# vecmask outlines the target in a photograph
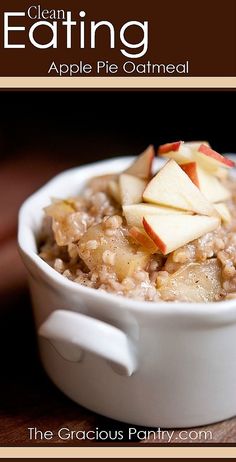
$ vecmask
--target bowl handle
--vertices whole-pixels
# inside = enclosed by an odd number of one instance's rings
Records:
[[[63,358],[72,361],[78,362],[81,358],[81,349],[95,354],[113,363],[113,368],[117,372],[123,375],[131,376],[136,368],[136,356],[134,351],[134,347],[126,334],[121,330],[109,324],[83,314],[64,310],[57,310],[52,313],[40,327],[38,333],[42,337],[50,341]]]

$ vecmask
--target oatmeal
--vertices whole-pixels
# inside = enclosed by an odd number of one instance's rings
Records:
[[[156,302],[163,301],[207,302],[235,298],[236,290],[236,184],[228,173],[234,162],[217,153],[206,143],[196,142],[188,143],[176,142],[160,146],[158,153],[167,163],[154,175],[152,171],[154,149],[151,145],[125,172],[92,178],[80,195],[62,200],[56,199],[45,209],[45,216],[41,231],[39,255],[43,259],[59,273],[70,280],[94,289],[124,296],[132,299]],[[66,191],[62,191],[62,195],[66,197]]]

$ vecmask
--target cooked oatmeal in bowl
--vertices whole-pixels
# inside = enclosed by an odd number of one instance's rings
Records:
[[[39,256],[62,275],[78,284],[137,300],[156,302],[165,301],[206,302],[218,301],[236,297],[236,184],[229,174],[229,169],[235,165],[231,160],[218,154],[205,142],[176,142],[159,146],[158,154],[165,162],[159,171],[153,172],[154,149],[151,145],[123,172],[104,175],[92,178],[81,193],[74,197],[67,197],[66,191],[60,192],[63,199],[53,198],[51,203],[45,209],[45,215],[40,235]]]
[[[169,428],[192,427],[209,424],[236,415],[235,385],[236,381],[236,300],[225,300],[235,295],[234,257],[235,251],[235,171],[228,175],[232,161],[216,153],[205,143],[178,143],[158,148],[159,158],[154,160],[154,151],[152,147],[136,160],[125,157],[102,161],[63,172],[26,200],[20,210],[18,239],[20,252],[29,273],[29,280],[40,354],[46,372],[60,390],[77,403],[97,413],[134,425]]]

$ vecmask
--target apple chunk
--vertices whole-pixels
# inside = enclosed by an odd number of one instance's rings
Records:
[[[165,284],[158,287],[160,293],[162,298],[167,301],[177,300],[187,302],[211,302],[219,299],[222,291],[221,280],[221,268],[219,263],[216,258],[213,258],[201,263],[190,263],[184,266],[170,276],[167,281],[165,279]]]
[[[200,189],[200,184],[199,177],[198,173],[197,164],[196,162],[188,162],[190,163],[180,164],[180,166],[184,172],[188,175],[192,182]]]
[[[175,142],[167,143],[159,146],[158,150],[158,154],[160,155],[164,155],[169,153],[172,152],[177,152],[179,151],[181,146],[183,145],[183,141],[177,141]]]
[[[105,264],[109,265],[104,258],[108,250],[113,257],[111,260],[111,270],[116,273],[119,280],[122,281],[124,277],[131,276],[137,269],[145,269],[146,266],[150,258],[150,253],[143,248],[134,244],[131,244],[124,234],[121,228],[118,229],[114,235],[110,236],[106,235],[102,223],[90,227],[80,240],[78,244],[78,254],[90,270],[94,270],[96,271]],[[97,244],[88,250],[89,245],[86,245],[92,241]]]
[[[232,196],[229,190],[225,188],[217,178],[203,169],[195,162],[190,163],[186,164],[180,166],[189,177],[192,181],[200,190],[205,197],[211,202],[219,202],[227,200]]]
[[[142,196],[147,183],[146,181],[142,179],[128,174],[124,173],[120,175],[119,180],[120,193],[121,197],[121,201],[122,205],[136,204],[142,201]]]
[[[192,152],[191,147],[186,145],[183,141],[176,141],[178,142],[168,143],[160,146],[158,150],[158,155],[165,158],[169,158],[174,160],[178,163],[182,163],[189,162],[192,160]]]
[[[201,144],[199,148],[195,151],[194,156],[196,160],[202,167],[211,172],[211,171],[216,169],[220,167],[229,168],[233,167],[235,164],[234,162],[226,157],[223,156],[206,145],[205,144]]]
[[[210,147],[210,146],[209,142],[205,141],[187,141],[189,142],[185,142],[185,146],[190,147],[192,149],[197,149],[199,148],[201,144],[203,144],[209,147]]]
[[[118,177],[118,175],[113,173],[111,174],[109,174],[101,175],[93,177],[88,181],[87,186],[93,190],[93,192],[106,192],[109,182],[113,180],[116,181]]]
[[[222,203],[218,203],[214,205],[221,218],[223,223],[227,224],[231,222],[232,221],[232,217],[228,208],[226,204]]]
[[[227,167],[229,168],[233,166],[231,160],[224,157],[219,154],[215,151],[211,149],[210,144],[206,141],[195,141],[187,142],[177,141],[179,142],[168,143],[160,146],[158,150],[158,154],[162,157],[171,159],[175,160],[179,164],[183,164],[193,162],[197,162],[203,168],[211,173],[218,178],[223,179],[227,177]]]
[[[146,203],[138,203],[140,204],[129,205],[123,206],[123,212],[127,222],[128,226],[133,227],[143,227],[143,219],[144,215],[165,215],[190,213],[192,212],[188,212],[169,207],[148,204]]]
[[[167,143],[158,147],[158,154],[161,156],[166,156],[164,157],[172,158],[178,162],[190,160],[192,157],[192,152],[193,150],[197,150],[201,145],[201,144],[205,144],[206,146],[210,147],[209,143],[204,141],[193,141],[189,142],[177,141],[178,142]]]
[[[130,227],[129,232],[130,235],[133,239],[135,239],[133,240],[146,249],[151,253],[157,253],[158,251],[158,249],[154,242],[147,234],[143,228],[139,228],[135,226],[131,228]]]
[[[154,146],[150,145],[142,154],[140,154],[130,167],[123,172],[137,177],[138,177],[142,179],[149,179],[151,176],[152,169],[152,165],[155,154]]]
[[[177,163],[172,159],[165,164],[164,166],[148,184],[143,194],[144,201],[155,204],[174,207],[179,209],[186,210],[203,215],[216,215],[216,211],[213,206],[204,196]]]
[[[143,220],[143,224],[144,228],[147,233],[164,255],[165,255],[198,238],[209,232],[214,231],[220,225],[220,219],[216,217],[212,217],[195,215],[194,216],[188,215],[164,215],[160,216],[146,215]]]
[[[108,184],[108,191],[109,193],[115,201],[119,204],[121,204],[121,198],[119,185],[118,181],[114,180],[111,180]]]

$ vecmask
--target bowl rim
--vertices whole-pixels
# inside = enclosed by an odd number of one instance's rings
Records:
[[[34,204],[37,199],[48,191],[48,196],[50,200],[50,189],[57,183],[62,180],[66,180],[77,172],[84,170],[93,172],[99,166],[109,166],[114,167],[118,166],[122,168],[126,167],[136,157],[132,156],[119,156],[121,157],[110,158],[92,163],[84,164],[80,166],[65,170],[55,176],[32,194],[24,201],[19,210],[18,221],[18,244],[20,253],[27,257],[40,271],[45,276],[49,283],[65,289],[72,290],[74,293],[88,295],[101,301],[111,302],[113,304],[119,305],[119,308],[127,309],[150,314],[161,313],[165,312],[166,316],[176,314],[185,316],[190,315],[196,317],[211,317],[215,315],[233,315],[236,321],[236,299],[213,302],[184,302],[179,301],[175,302],[167,301],[154,302],[150,301],[142,301],[128,298],[124,296],[110,293],[92,288],[87,287],[69,280],[55,270],[47,263],[39,257],[39,256],[30,246],[24,236],[29,230],[34,237],[34,242],[36,242],[36,236],[28,222],[29,211],[34,208]],[[156,164],[160,165],[165,162],[161,159],[155,159]]]

